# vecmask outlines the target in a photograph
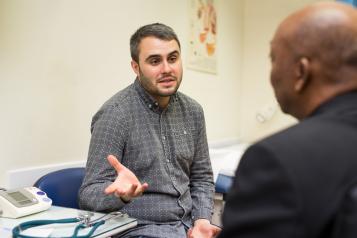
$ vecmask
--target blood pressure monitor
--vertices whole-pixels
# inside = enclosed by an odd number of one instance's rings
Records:
[[[16,189],[4,191],[0,191],[0,217],[16,218],[28,215],[42,211],[46,210],[51,207],[52,201],[51,199],[47,197],[46,193],[35,187],[26,187],[24,188]]]

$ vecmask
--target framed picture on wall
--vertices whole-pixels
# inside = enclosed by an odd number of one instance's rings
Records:
[[[216,74],[217,72],[217,18],[215,0],[190,0],[190,32],[188,60],[188,68],[200,71]]]

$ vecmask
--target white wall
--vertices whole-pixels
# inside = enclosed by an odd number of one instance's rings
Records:
[[[270,84],[270,61],[269,57],[270,49],[270,42],[279,23],[288,15],[292,12],[310,3],[320,2],[316,0],[244,0],[243,27],[243,31],[242,40],[243,44],[242,83],[240,91],[240,106],[239,104],[240,114],[241,136],[242,140],[249,142],[255,141],[264,137],[285,127],[292,125],[296,120],[290,116],[283,114],[278,106],[274,96],[273,90]],[[263,123],[259,123],[256,119],[257,112],[263,110],[264,112],[267,107],[273,107],[277,109],[276,112],[271,119]]]
[[[184,62],[186,57],[188,38],[188,14],[189,0],[133,0],[127,1],[111,0],[0,0],[0,187],[5,183],[5,172],[12,169],[57,163],[71,162],[86,159],[90,135],[89,127],[92,116],[106,99],[132,82],[135,76],[130,69],[129,37],[139,26],[154,22],[163,22],[173,27],[181,40]],[[295,122],[291,117],[284,115],[278,110],[271,120],[264,123],[258,123],[255,118],[256,112],[267,106],[276,104],[269,82],[269,43],[279,22],[292,11],[316,0],[217,0],[218,18],[218,74],[214,75],[202,73],[184,68],[184,81],[180,89],[201,103],[205,111],[209,141],[231,138],[240,138],[245,141],[254,141]]]
[[[0,156],[0,186],[5,184],[5,171],[26,167],[67,162],[86,159],[90,135],[89,127],[92,116],[105,100],[119,90],[125,87],[133,81],[135,76],[130,67],[129,42],[130,35],[141,25],[154,22],[162,22],[173,27],[181,40],[184,60],[186,56],[188,37],[188,1],[174,0],[132,0],[128,1],[104,0],[0,0]],[[185,68],[184,79],[181,90],[199,101],[205,110],[209,140],[239,137],[239,105],[241,74],[242,1],[226,0],[217,2],[218,16],[218,75],[213,75],[196,72]]]

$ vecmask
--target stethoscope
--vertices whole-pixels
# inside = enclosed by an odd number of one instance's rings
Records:
[[[69,237],[61,237],[64,238],[90,238],[98,227],[104,224],[108,220],[113,219],[117,217],[122,217],[126,216],[126,215],[118,211],[115,212],[112,212],[104,215],[96,219],[91,220],[91,218],[94,214],[89,212],[81,214],[77,217],[73,218],[69,218],[53,220],[35,220],[24,222],[13,228],[12,232],[13,238],[37,238],[35,237],[26,235],[22,235],[21,232],[27,229],[39,226],[51,224],[79,223],[75,228],[73,234]],[[87,234],[78,236],[79,231],[82,229],[88,228],[91,227]]]

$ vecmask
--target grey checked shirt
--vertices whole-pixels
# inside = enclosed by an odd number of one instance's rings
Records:
[[[192,222],[199,218],[211,219],[213,204],[214,184],[208,149],[203,111],[200,105],[192,99],[179,92],[171,97],[168,107],[164,110],[159,107],[157,102],[143,89],[138,80],[109,99],[93,117],[91,129],[92,133],[85,176],[79,195],[80,206],[84,209],[105,212],[120,210],[138,219],[138,226],[122,237],[138,235],[167,238],[185,238],[187,228],[192,226]],[[105,195],[103,190],[117,178],[116,172],[107,161],[106,158],[109,154],[113,154],[128,168],[135,173],[141,182],[146,182],[150,185],[143,195],[126,204],[113,195]]]

